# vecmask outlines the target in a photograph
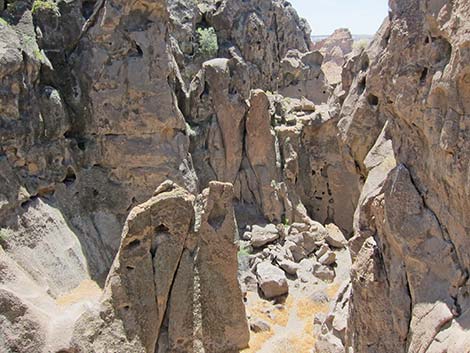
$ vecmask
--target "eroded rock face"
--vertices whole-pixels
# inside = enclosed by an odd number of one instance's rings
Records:
[[[336,84],[341,82],[342,68],[345,62],[346,56],[352,52],[354,41],[350,31],[346,28],[341,28],[336,30],[327,38],[321,41],[314,43],[314,49],[319,51],[324,57],[322,68],[330,84]]]
[[[390,1],[392,14],[368,50],[355,60],[358,73],[351,85],[343,107],[345,140],[354,141],[354,130],[367,123],[379,137],[375,143],[363,138],[362,146],[353,142],[351,151],[367,175],[355,218],[355,236],[350,242],[353,253],[351,312],[347,343],[359,352],[438,352],[445,347],[448,352],[466,351],[470,339],[457,328],[459,322],[467,322],[468,310],[468,252],[463,249],[468,247],[467,218],[463,215],[468,209],[465,194],[468,164],[465,117],[468,113],[467,101],[468,89],[464,82],[467,74],[467,41],[468,21],[458,21],[457,18],[469,18],[470,14],[466,2],[420,1],[406,2]],[[377,331],[394,333],[378,339]],[[381,134],[380,127],[384,120],[388,121]],[[374,145],[368,154],[363,147]]]
[[[294,278],[297,284],[343,281],[329,313],[315,320],[321,330],[316,351],[463,353],[470,344],[468,330],[470,304],[468,282],[470,262],[468,235],[468,118],[470,114],[469,24],[470,10],[465,0],[445,1],[432,0],[390,1],[391,13],[369,48],[348,56],[333,91],[322,69],[333,53],[318,53],[310,43],[308,27],[287,2],[275,0],[251,1],[171,0],[145,1],[60,1],[32,8],[32,1],[0,2],[0,242],[0,344],[11,350],[45,351],[210,352],[234,351],[247,347],[249,332],[237,276],[237,228],[233,202],[237,205],[237,217],[253,227],[241,239],[257,252],[246,261],[243,285],[273,298],[289,293],[287,282]],[[339,270],[344,253],[352,251],[351,283]],[[93,278],[104,288],[82,298],[84,289]],[[213,28],[209,53],[202,42],[201,30]],[[342,55],[349,50],[347,33],[338,33]],[[268,224],[261,234],[256,224]]]
[[[201,208],[194,209],[194,196],[171,182],[166,182],[157,189],[154,197],[131,211],[124,228],[120,249],[107,280],[99,313],[89,312],[76,326],[73,345],[87,351],[100,351],[107,347],[127,347],[129,352],[154,352],[156,348],[174,352],[191,352],[197,346],[207,352],[219,352],[223,350],[238,350],[246,347],[249,337],[249,331],[240,289],[237,280],[237,248],[235,244],[236,224],[232,207],[233,192],[231,184],[213,183],[202,194],[199,201]]]

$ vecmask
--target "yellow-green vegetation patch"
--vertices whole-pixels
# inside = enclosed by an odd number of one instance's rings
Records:
[[[249,247],[240,246],[237,254],[239,258],[240,257],[251,255],[252,251],[253,250]]]
[[[7,26],[8,26],[8,23],[5,19],[1,18],[0,19],[0,25]]]
[[[58,7],[56,3],[52,1],[44,0],[35,0],[32,7],[32,13],[34,14],[38,12],[39,11],[45,11],[50,10],[48,11],[58,12]]]
[[[38,61],[43,62],[45,61],[45,57],[42,52],[38,49],[34,49],[33,52],[34,56]]]

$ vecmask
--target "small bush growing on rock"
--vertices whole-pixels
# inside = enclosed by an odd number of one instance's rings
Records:
[[[52,1],[44,0],[35,0],[32,7],[32,13],[35,14],[39,11],[49,10],[54,12],[58,12],[58,8],[56,3]]]
[[[239,250],[237,256],[238,254],[238,257],[246,256],[251,255],[252,250],[250,249],[252,248],[248,247],[240,246]]]
[[[216,56],[218,51],[218,47],[217,36],[214,28],[211,27],[207,28],[198,28],[197,31],[199,39],[199,44],[198,53],[202,56],[206,58],[212,58]]]

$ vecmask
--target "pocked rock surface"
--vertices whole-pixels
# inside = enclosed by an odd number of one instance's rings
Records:
[[[390,14],[368,47],[352,49],[350,34],[343,29],[316,46],[311,42],[309,26],[286,1],[276,0],[66,0],[0,0],[0,352],[73,352],[220,353],[225,352],[470,353],[469,244],[468,232],[470,77],[470,7],[467,0],[389,0]]]

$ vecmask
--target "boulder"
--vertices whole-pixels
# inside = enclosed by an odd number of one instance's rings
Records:
[[[323,265],[327,265],[328,266],[333,264],[336,260],[336,255],[334,252],[330,251],[328,251],[317,260]]]
[[[266,321],[256,318],[251,320],[250,321],[250,330],[255,333],[266,332],[271,331],[271,327],[270,326]]]
[[[255,248],[259,248],[271,243],[275,241],[279,238],[279,234],[278,230],[275,225],[269,224],[263,227],[256,225],[252,226],[251,237],[251,245]]]
[[[273,298],[287,294],[289,290],[288,285],[287,279],[285,274],[282,270],[268,262],[263,262],[258,265],[256,270],[260,289],[265,297],[269,299]]]
[[[314,276],[319,279],[325,281],[333,281],[335,277],[335,273],[334,270],[327,266],[320,264],[315,264],[314,268],[313,269]]]
[[[297,272],[297,275],[301,282],[306,283],[315,283],[316,279],[313,272],[315,264],[315,261],[311,259],[303,259],[299,264],[299,268]]]
[[[342,232],[336,225],[332,224],[329,224],[325,226],[327,233],[326,231],[325,239],[327,243],[331,246],[335,248],[343,248],[347,245],[347,241]]]
[[[331,250],[327,244],[323,244],[318,250],[315,255],[316,255],[317,258],[320,258],[325,254]]]
[[[286,259],[282,259],[282,260],[278,262],[280,268],[290,275],[296,276],[298,271],[300,267],[299,264],[296,263],[292,261]]]

